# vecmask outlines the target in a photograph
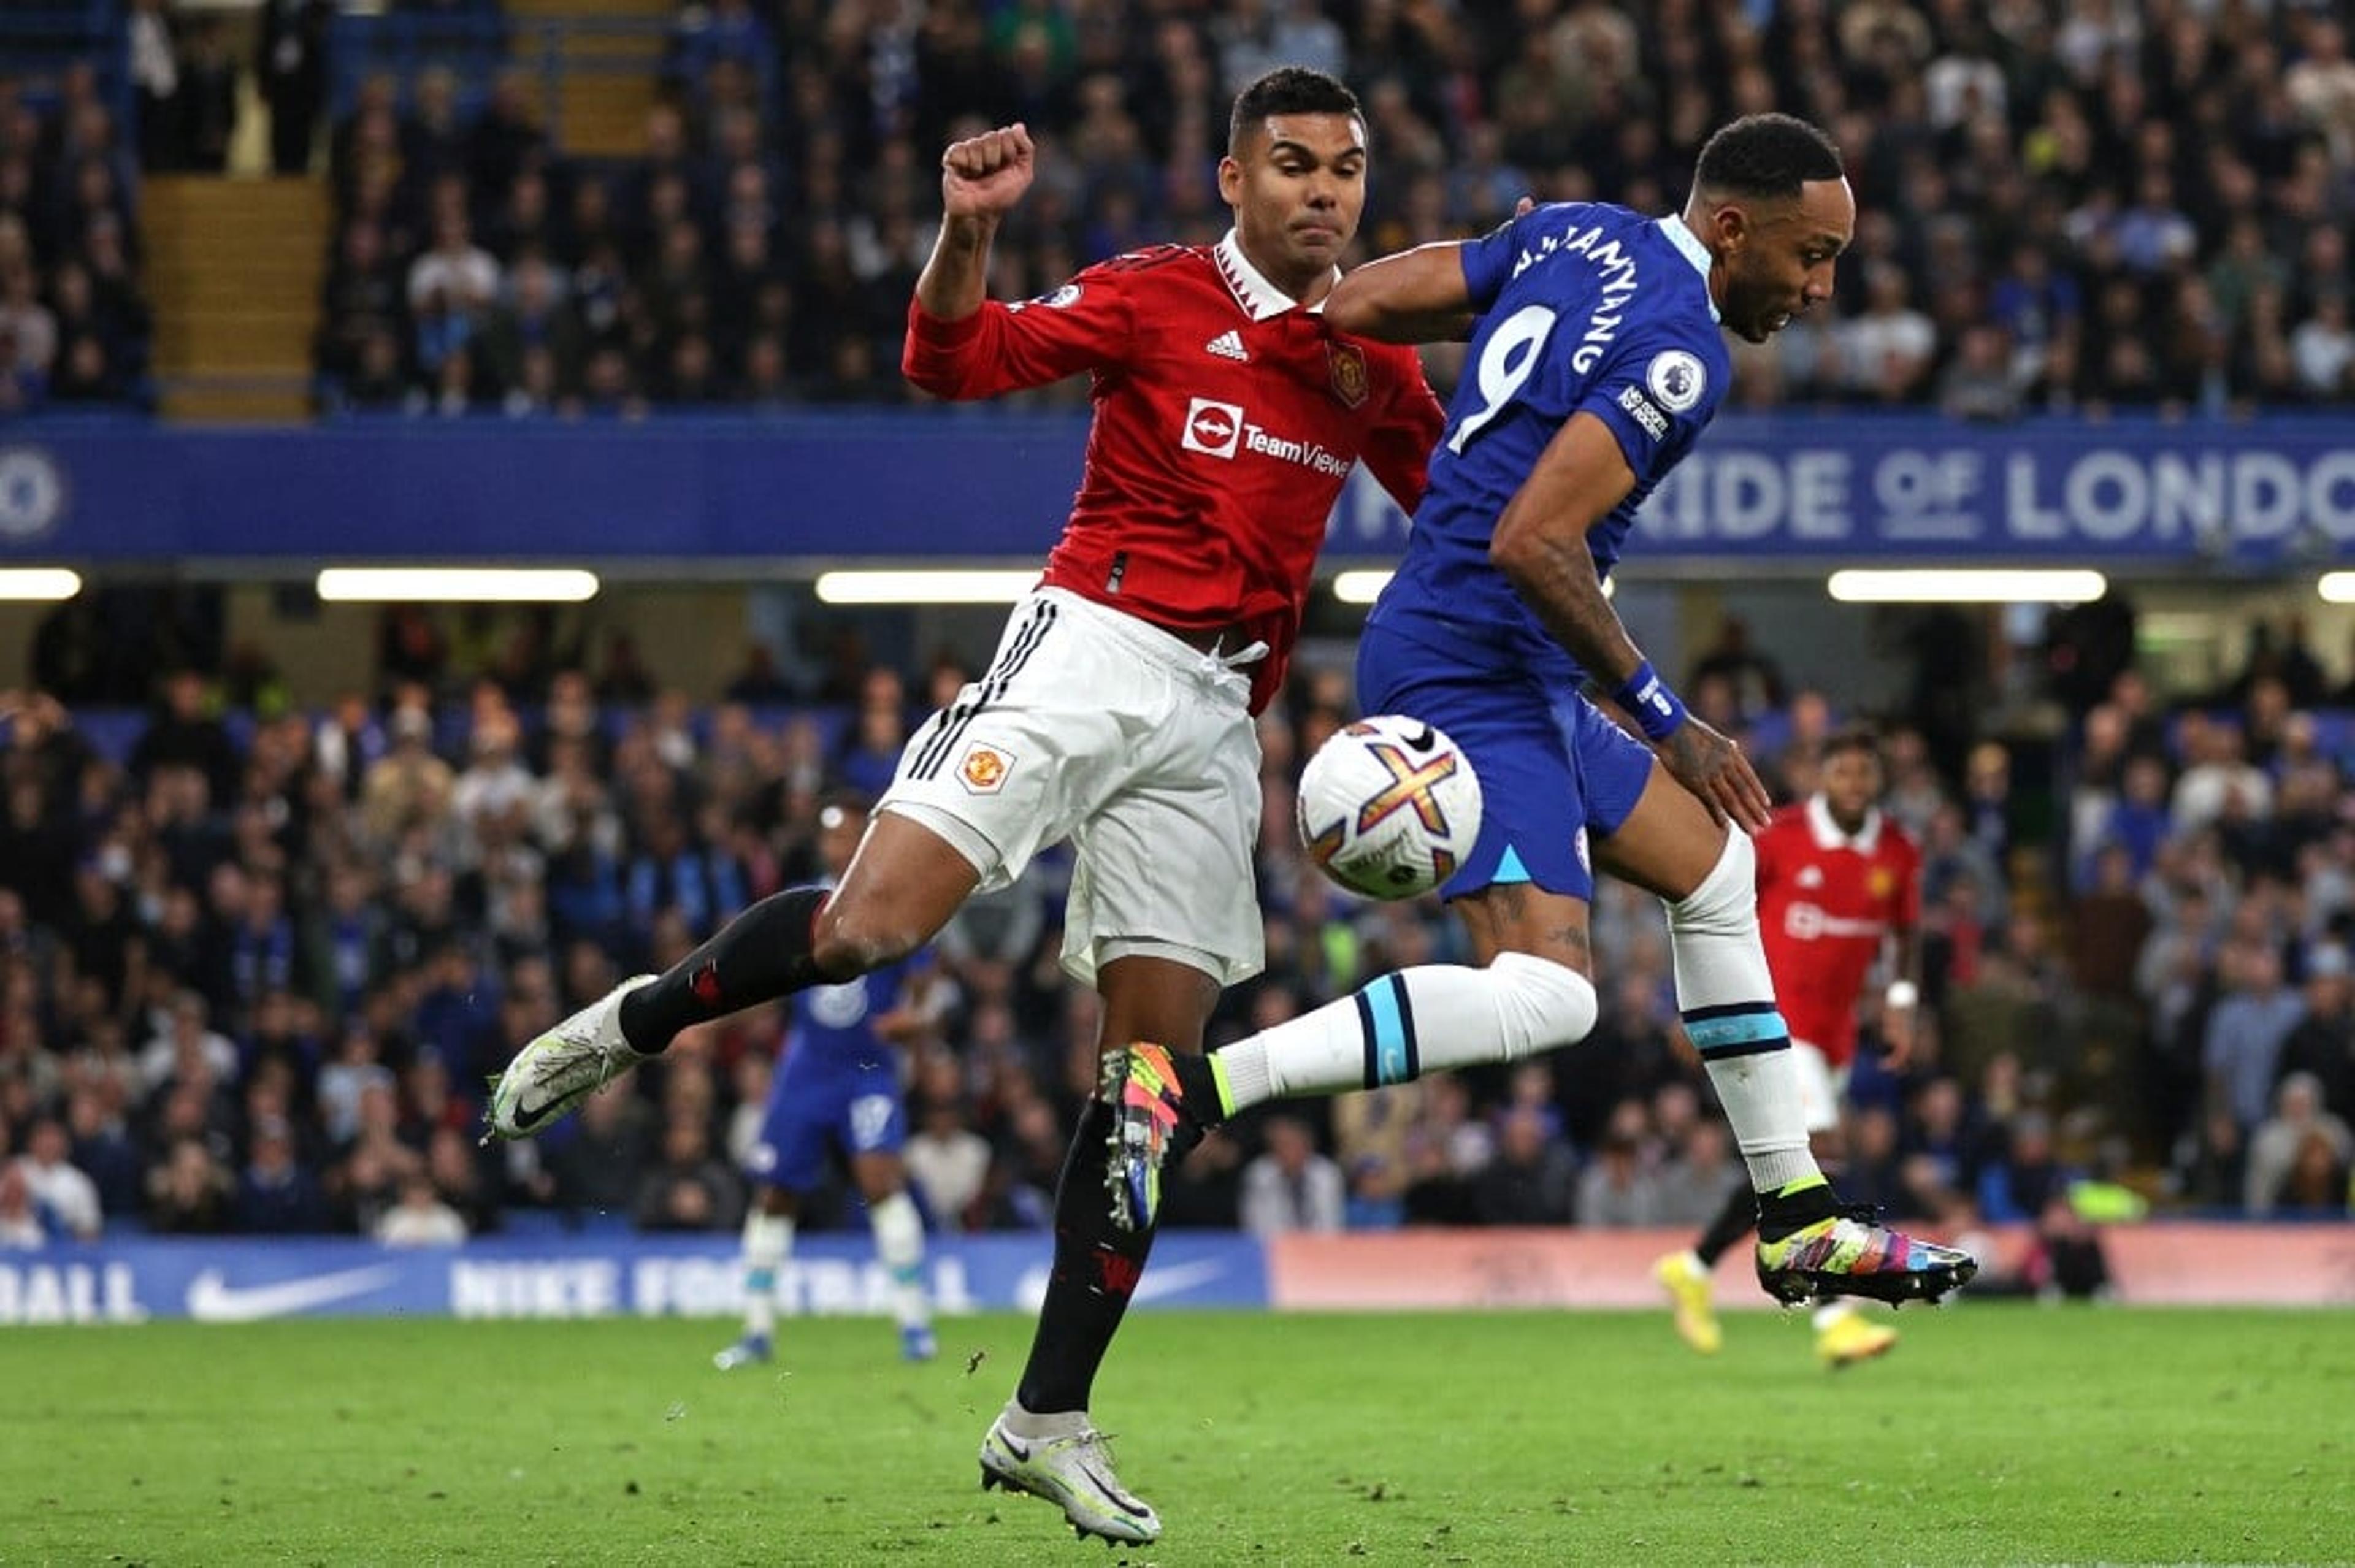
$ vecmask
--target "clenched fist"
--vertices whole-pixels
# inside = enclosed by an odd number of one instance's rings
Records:
[[[1033,179],[1035,149],[1026,125],[1018,123],[951,144],[943,155],[943,192],[945,213],[950,218],[997,218],[1013,208]]]

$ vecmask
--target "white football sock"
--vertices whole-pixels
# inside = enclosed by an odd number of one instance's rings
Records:
[[[746,1217],[742,1232],[744,1329],[748,1337],[766,1338],[773,1334],[776,1314],[775,1276],[790,1251],[794,1232],[794,1219],[762,1213],[757,1207]]]
[[[1777,1008],[1757,925],[1754,849],[1746,833],[1733,830],[1714,869],[1689,897],[1668,906],[1678,1001],[1689,1035],[1703,1061],[1758,1192],[1773,1192],[1794,1181],[1820,1175],[1809,1147],[1800,1083],[1785,1025]]]
[[[1018,1397],[1008,1398],[999,1419],[1007,1431],[1016,1436],[1027,1440],[1049,1439],[1077,1435],[1088,1430],[1092,1424],[1087,1411],[1033,1413],[1021,1405]]]
[[[1508,952],[1486,968],[1425,965],[1380,976],[1356,993],[1223,1048],[1209,1058],[1220,1080],[1228,1115],[1269,1099],[1295,1094],[1325,1094],[1406,1082],[1429,1072],[1518,1059],[1583,1040],[1596,1022],[1597,1002],[1592,983],[1573,969],[1530,955]]]
[[[925,1244],[922,1218],[911,1197],[903,1189],[869,1204],[870,1223],[879,1256],[891,1277],[893,1312],[901,1328],[921,1327],[929,1322],[929,1306],[923,1280]]]

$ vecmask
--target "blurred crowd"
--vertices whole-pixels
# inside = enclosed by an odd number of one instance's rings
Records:
[[[1228,223],[1214,184],[1232,92],[1271,64],[1310,63],[1343,76],[1366,102],[1374,159],[1361,253],[1491,227],[1524,195],[1676,208],[1705,135],[1738,112],[1786,109],[1830,127],[1849,157],[1863,218],[1833,306],[1740,357],[1739,402],[1940,408],[1959,417],[2002,419],[2030,409],[2210,411],[2342,402],[2355,388],[2347,222],[2355,205],[2355,80],[2344,5],[2031,0],[1028,0],[822,4],[815,0],[708,0],[680,9],[666,101],[652,112],[636,158],[570,159],[540,134],[519,78],[465,80],[446,66],[369,80],[333,133],[338,220],[320,364],[332,408],[518,412],[901,400],[897,347],[936,216],[939,148],[989,123],[1023,120],[1042,141],[1039,184],[999,237],[996,294],[1043,294],[1083,264],[1149,241],[1214,240]]]
[[[476,1147],[483,1085],[519,1045],[628,973],[674,961],[744,902],[815,873],[815,816],[832,792],[879,790],[911,729],[966,676],[948,658],[922,674],[862,665],[830,702],[791,701],[755,659],[729,699],[699,709],[625,659],[593,676],[568,659],[463,653],[428,613],[386,614],[380,688],[305,713],[272,699],[224,712],[222,681],[191,667],[170,675],[145,715],[77,714],[44,694],[13,697],[0,778],[0,1235],[326,1231],[432,1241],[528,1221],[726,1231],[747,1197],[739,1171],[780,1042],[773,1008],[700,1029],[537,1143]],[[2084,1183],[2129,1183],[2161,1204],[2214,1213],[2345,1214],[2355,1111],[2355,825],[2345,779],[2348,731],[2295,633],[2265,641],[2227,692],[2166,712],[2130,667],[2106,684],[2049,771],[1982,740],[1950,777],[1915,728],[1891,730],[1885,811],[1924,846],[1926,1029],[1904,1072],[1887,1068],[1870,1017],[1849,1107],[1852,1194],[1954,1228],[2019,1220],[2068,1226]],[[1593,916],[1603,1019],[1592,1040],[1545,1060],[1269,1110],[1210,1137],[1170,1179],[1169,1223],[1271,1231],[1422,1224],[1698,1225],[1743,1174],[1677,1018],[1664,923],[1653,901],[1605,881]],[[911,1175],[935,1227],[1043,1227],[1075,1107],[1093,1083],[1094,1002],[1056,966],[1068,859],[1050,853],[1008,891],[973,901],[940,936],[938,1027],[908,1051]],[[1344,993],[1385,968],[1463,955],[1455,923],[1431,901],[1370,905],[1340,893],[1305,862],[1292,829],[1291,784],[1304,757],[1348,714],[1347,677],[1310,667],[1264,723],[1266,974],[1228,994],[1212,1030],[1222,1040]],[[1769,656],[1731,636],[1688,675],[1697,701],[1749,741],[1782,799],[1805,796],[1835,709],[1820,692],[1785,690]],[[856,1199],[832,1186],[808,1207],[813,1223],[848,1218]]]
[[[133,0],[125,21],[128,126],[95,94],[88,64],[40,81],[0,84],[0,408],[138,398],[147,336],[130,210],[138,168],[219,171],[229,160],[250,69],[278,173],[327,172],[336,212],[317,356],[322,406],[349,411],[635,412],[663,405],[768,408],[904,400],[896,368],[906,304],[937,215],[937,153],[949,138],[1020,119],[1043,139],[1039,184],[1001,236],[995,291],[1008,299],[1046,293],[1084,264],[1147,241],[1212,240],[1227,224],[1214,180],[1232,91],[1272,63],[1304,62],[1341,74],[1366,101],[1376,162],[1360,252],[1485,229],[1525,194],[1673,208],[1707,133],[1735,113],[1783,108],[1829,126],[1849,158],[1863,216],[1834,304],[1740,357],[1739,402],[1928,407],[1993,420],[2039,409],[2210,411],[2341,403],[2355,388],[2347,222],[2355,205],[2355,73],[2345,4],[1994,0],[934,0],[931,3],[697,0],[677,13],[658,103],[632,157],[570,156],[545,133],[538,84],[506,66],[497,0],[401,0],[382,26],[419,29],[400,65],[338,95],[328,0],[269,0],[245,57],[213,8]]]
[[[139,164],[137,151],[98,90],[96,73],[85,64],[62,73],[52,93],[30,93],[0,65],[0,421],[45,409],[144,403],[153,325],[140,281],[141,251],[134,209]]]

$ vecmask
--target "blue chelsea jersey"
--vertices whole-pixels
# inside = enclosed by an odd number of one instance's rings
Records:
[[[1577,412],[1592,413],[1613,432],[1636,480],[1633,489],[1586,537],[1601,577],[1618,561],[1639,505],[1693,445],[1724,397],[1732,367],[1707,288],[1708,252],[1678,218],[1656,219],[1612,204],[1572,203],[1541,206],[1462,249],[1462,268],[1478,321],[1401,564],[1371,618],[1407,635],[1476,657],[1574,678],[1577,667],[1487,559],[1495,525],[1561,428]]]
[[[815,986],[794,995],[790,1006],[790,1021],[780,1047],[790,1046],[787,1060],[796,1075],[860,1071],[893,1061],[894,1046],[876,1034],[873,1021],[896,1007],[911,976],[931,967],[927,950],[844,983]]]

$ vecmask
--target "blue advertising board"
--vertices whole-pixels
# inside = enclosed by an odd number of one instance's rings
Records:
[[[902,414],[625,421],[357,421],[300,430],[204,429],[109,421],[21,422],[0,431],[0,563],[201,562],[220,565],[409,560],[544,561],[691,572],[754,560],[1035,560],[1059,533],[1081,471],[1086,426],[1076,416],[925,411]],[[1993,427],[1920,416],[1724,417],[1644,510],[1645,559],[1654,561],[2080,560],[2096,564],[2300,566],[2355,555],[2355,417],[2318,415],[2243,421],[2042,420]],[[1334,514],[1330,554],[1355,561],[1389,558],[1405,539],[1406,518],[1359,469]]]
[[[0,1253],[0,1327],[69,1323],[122,1323],[169,1318],[236,1323],[293,1317],[410,1315],[473,1318],[547,1318],[725,1315],[741,1309],[741,1269],[734,1237],[602,1235],[476,1240],[460,1247],[396,1249],[357,1239],[125,1240]],[[933,1301],[943,1313],[1035,1309],[1043,1295],[1051,1243],[1044,1234],[933,1238],[926,1263]],[[1239,1234],[1172,1232],[1161,1237],[1134,1301],[1139,1307],[1260,1307],[1268,1305],[1267,1269],[1262,1246]],[[800,1239],[777,1284],[784,1315],[887,1314],[890,1280],[862,1237],[817,1235]]]

